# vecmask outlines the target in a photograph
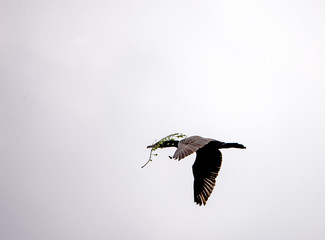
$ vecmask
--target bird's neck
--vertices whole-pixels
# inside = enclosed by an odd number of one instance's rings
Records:
[[[170,141],[166,141],[162,143],[159,147],[160,148],[175,147],[177,148],[178,146],[179,141],[175,140],[168,140]]]

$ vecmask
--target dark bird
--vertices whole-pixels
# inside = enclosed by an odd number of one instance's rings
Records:
[[[195,161],[192,167],[194,178],[194,201],[199,205],[205,205],[212,192],[215,185],[216,178],[220,169],[222,161],[222,155],[219,149],[228,148],[236,148],[245,149],[246,147],[241,144],[235,143],[227,143],[208,138],[204,138],[199,136],[192,136],[179,141],[175,140],[167,141],[148,146],[147,148],[152,148],[159,144],[158,148],[175,147],[177,148],[173,156],[173,159],[180,160],[195,152],[197,153]]]

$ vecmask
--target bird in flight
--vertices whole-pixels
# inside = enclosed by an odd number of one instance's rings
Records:
[[[236,143],[227,143],[208,138],[204,138],[199,136],[192,136],[179,141],[177,140],[172,140],[161,142],[148,146],[147,148],[152,148],[157,147],[157,144],[159,144],[158,148],[175,147],[177,148],[172,158],[180,160],[186,157],[195,152],[196,152],[196,158],[194,163],[192,167],[194,178],[194,202],[199,205],[205,205],[212,192],[214,188],[217,176],[221,166],[222,160],[222,155],[219,149],[230,148],[236,148],[243,149],[247,148],[244,145]]]

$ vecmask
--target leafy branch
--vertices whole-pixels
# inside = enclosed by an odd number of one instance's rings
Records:
[[[152,153],[162,146],[165,141],[175,141],[175,139],[185,138],[188,137],[184,134],[180,133],[173,133],[175,134],[171,134],[161,139],[157,142],[150,146],[151,147],[150,155],[148,161],[140,168],[144,168],[148,163],[152,161],[152,156],[156,156],[159,154]]]

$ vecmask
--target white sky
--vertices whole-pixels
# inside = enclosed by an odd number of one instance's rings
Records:
[[[85,240],[128,239],[161,240],[170,239],[271,240],[275,239],[320,240],[325,239],[325,148],[324,144],[325,56],[325,1],[143,1],[72,1],[31,1],[1,0],[0,8],[0,240]],[[191,167],[196,155],[178,162],[168,159],[174,149],[159,150],[159,156],[144,169],[139,168],[147,161],[149,152],[145,147],[155,140],[175,132],[213,138],[221,141],[238,142],[248,146],[246,150],[229,149],[223,151],[224,160],[213,194],[204,208],[193,203],[193,180]]]

